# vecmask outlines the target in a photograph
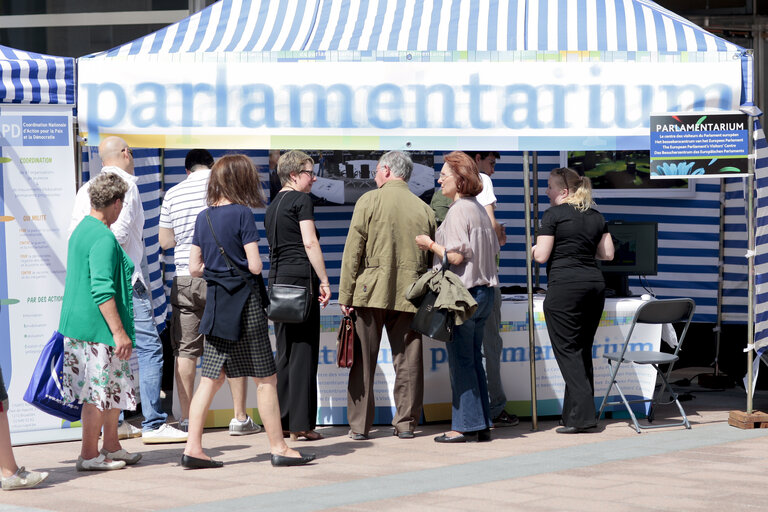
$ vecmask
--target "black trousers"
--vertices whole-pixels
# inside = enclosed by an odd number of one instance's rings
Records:
[[[294,432],[311,430],[316,427],[317,409],[317,377],[320,331],[320,309],[318,301],[318,280],[312,279],[312,302],[308,320],[300,324],[274,323],[277,349],[277,387],[283,430]],[[306,286],[310,283],[309,278],[284,277],[276,278],[276,283]]]
[[[594,393],[592,349],[595,334],[603,311],[605,285],[601,282],[574,282],[549,285],[543,306],[547,328],[556,359],[565,383],[565,387],[562,416],[564,426],[587,428],[596,425],[596,411],[594,401]]]

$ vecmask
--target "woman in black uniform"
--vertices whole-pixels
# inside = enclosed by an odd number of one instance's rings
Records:
[[[614,247],[603,216],[593,208],[590,179],[569,168],[559,168],[552,171],[549,178],[547,192],[551,206],[543,215],[536,244],[533,248],[533,258],[540,263],[547,263],[548,288],[543,307],[550,340],[565,383],[562,417],[562,425],[556,433],[580,433],[596,426],[592,356],[593,340],[603,311],[605,284],[596,260],[612,260],[614,253]]]

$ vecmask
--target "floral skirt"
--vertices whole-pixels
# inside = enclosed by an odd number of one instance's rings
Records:
[[[133,377],[129,361],[120,359],[116,356],[114,347],[99,343],[82,341],[65,337],[64,344],[63,385],[62,396],[69,401],[95,405],[101,411],[114,408],[128,410],[136,410],[136,400]]]

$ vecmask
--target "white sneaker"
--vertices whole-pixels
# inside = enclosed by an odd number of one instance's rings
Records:
[[[44,481],[49,476],[49,472],[26,471],[24,467],[20,467],[14,475],[2,478],[1,483],[2,491],[15,490],[29,488],[33,487]]]
[[[240,436],[258,433],[262,431],[262,427],[259,425],[254,423],[251,417],[247,416],[245,420],[241,422],[235,418],[232,419],[229,425],[229,436]]]
[[[115,461],[122,461],[126,463],[126,465],[132,465],[138,463],[142,457],[142,453],[131,453],[125,450],[126,449],[121,449],[115,452],[109,452],[103,448],[99,452],[104,455],[106,459],[109,459]]]
[[[188,434],[167,424],[163,424],[158,429],[142,432],[142,440],[144,444],[178,443],[187,442]]]
[[[142,432],[141,429],[135,427],[127,421],[123,421],[123,423],[118,426],[118,439],[121,440],[132,438],[137,438],[142,436]]]
[[[85,459],[81,456],[79,456],[76,464],[77,471],[105,471],[116,470],[124,468],[126,465],[125,461],[120,461],[114,460],[110,462],[106,462],[106,458],[102,453],[96,457],[91,459]]]

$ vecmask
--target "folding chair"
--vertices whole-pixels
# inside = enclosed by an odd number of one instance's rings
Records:
[[[597,417],[599,421],[606,405],[615,405],[624,404],[634,423],[636,431],[640,433],[640,429],[660,428],[674,426],[684,426],[689,430],[691,427],[676,394],[670,385],[668,380],[674,364],[679,358],[678,354],[683,343],[695,310],[695,304],[693,299],[674,299],[654,300],[642,304],[636,313],[620,353],[610,354],[603,354],[608,360],[611,371],[611,382],[604,396]],[[684,322],[686,323],[673,354],[654,351],[632,351],[628,349],[635,326],[640,323],[649,324],[662,324]],[[648,399],[627,400],[616,379],[617,374],[622,363],[630,363],[653,366],[662,380],[664,385]],[[640,425],[629,404],[651,402],[648,418],[650,424],[653,420],[654,405],[658,404],[658,396],[662,394],[665,388],[670,394],[671,400],[676,404],[682,416],[682,422],[664,424]],[[622,401],[607,402],[613,386],[618,392]],[[660,365],[668,365],[666,371],[661,370]]]

